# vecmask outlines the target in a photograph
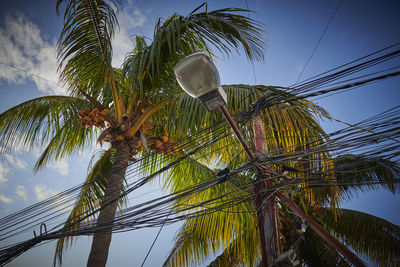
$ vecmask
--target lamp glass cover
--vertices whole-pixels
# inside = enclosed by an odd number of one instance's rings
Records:
[[[174,71],[175,75],[178,82],[184,91],[188,93],[191,97],[197,98],[211,91],[218,89],[220,86],[220,79],[218,71],[216,67],[209,57],[203,53],[196,53],[188,56],[176,64]]]

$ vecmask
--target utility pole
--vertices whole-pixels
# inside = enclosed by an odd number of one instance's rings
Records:
[[[262,257],[264,266],[269,266],[273,264],[280,253],[278,224],[277,217],[277,211],[274,192],[271,190],[274,188],[268,188],[267,183],[271,179],[270,168],[262,166],[257,169],[257,178],[254,184],[254,191],[256,195],[256,206],[258,217],[258,225],[260,233],[260,237],[262,246]],[[265,159],[267,152],[265,137],[264,125],[260,114],[252,119],[254,139],[254,141],[256,152],[256,160],[261,160]]]
[[[258,219],[258,224],[262,253],[262,261],[263,267],[271,266],[279,254],[279,245],[277,237],[279,233],[277,230],[276,217],[276,213],[275,196],[271,193],[267,193],[267,182],[270,175],[269,169],[260,165],[257,168],[258,175],[256,180],[253,184],[253,186],[256,197],[255,201]],[[219,108],[231,127],[239,141],[241,143],[250,159],[254,161],[263,159],[267,150],[265,140],[265,134],[261,117],[257,117],[253,119],[253,128],[255,139],[256,154],[257,158],[253,154],[231,117],[229,113],[223,105]]]
[[[366,266],[358,257],[345,246],[332,236],[322,227],[311,218],[306,215],[298,206],[278,190],[274,190],[274,186],[268,178],[270,174],[267,167],[260,165],[256,167],[260,174],[254,184],[254,190],[257,195],[256,204],[259,218],[258,223],[260,234],[260,238],[262,249],[262,261],[264,267],[271,265],[279,254],[279,240],[277,222],[276,206],[274,196],[278,197],[282,203],[289,207],[294,212],[306,221],[311,228],[330,245],[336,249],[341,254],[345,257],[355,266],[360,267]],[[253,125],[255,144],[257,154],[262,153],[260,156],[265,157],[266,150],[265,139],[265,134],[262,119],[259,115],[253,119]],[[247,154],[252,161],[257,161],[237,127],[226,108],[223,105],[220,109]],[[264,194],[267,195],[267,201],[273,199],[272,203],[265,202]],[[270,229],[274,229],[271,235],[269,231],[265,231],[266,228]],[[276,208],[272,209],[262,209],[265,207],[271,207],[271,205]],[[270,226],[266,226],[266,223],[269,223]],[[265,217],[269,221],[265,222]],[[270,191],[265,194],[262,193]],[[271,256],[268,258],[269,253]]]

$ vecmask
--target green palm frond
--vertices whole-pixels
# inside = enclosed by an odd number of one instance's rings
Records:
[[[70,155],[75,152],[82,150],[88,145],[90,145],[92,140],[92,131],[81,127],[78,115],[78,110],[91,105],[87,101],[77,98],[66,96],[47,96],[30,100],[13,107],[6,111],[0,114],[0,131],[1,149],[3,152],[14,147],[22,147],[28,149],[36,145],[47,145],[46,149],[36,165],[36,170],[43,166],[49,159],[53,157],[57,159]]]
[[[223,250],[227,249],[232,257],[236,258],[239,262],[243,262],[250,266],[254,266],[258,260],[259,255],[259,240],[256,216],[249,216],[246,214],[251,207],[248,206],[249,203],[243,203],[238,205],[224,209],[223,211],[219,211],[192,219],[186,220],[185,225],[179,232],[175,245],[168,258],[165,265],[172,266],[195,266],[204,262],[204,260],[217,255]]]
[[[57,4],[57,9],[60,10],[61,3],[66,2],[64,6],[64,26],[57,44],[57,57],[59,64],[59,70],[61,70],[61,80],[69,85],[72,89],[79,86],[93,97],[97,98],[101,88],[112,80],[113,72],[111,65],[112,52],[111,41],[114,32],[114,28],[117,23],[116,15],[112,7],[105,1],[97,0],[73,1],[67,1],[59,0]],[[115,0],[110,2],[116,4]]]
[[[224,251],[214,260],[209,264],[208,263],[208,267],[220,267],[229,266],[236,267],[243,266],[244,262],[242,258],[241,259],[242,254],[234,254],[231,246],[229,246],[229,248],[224,249]]]
[[[237,13],[247,12],[247,10],[230,8],[206,12],[192,13],[186,17],[175,14],[171,16],[164,21],[158,20],[154,32],[152,43],[147,45],[143,38],[136,38],[137,46],[126,60],[123,67],[124,72],[128,78],[135,85],[135,89],[142,93],[145,91],[149,92],[154,88],[164,88],[164,90],[170,90],[161,81],[163,77],[169,80],[169,86],[173,80],[172,68],[177,62],[185,56],[197,51],[204,51],[211,54],[208,44],[212,45],[227,54],[231,53],[231,48],[237,50],[242,47],[249,59],[263,60],[263,45],[262,34],[259,23]]]
[[[85,182],[82,187],[76,202],[66,222],[65,222],[63,231],[66,233],[72,232],[94,223],[96,215],[92,214],[95,210],[100,208],[104,195],[108,181],[108,177],[107,174],[111,171],[115,156],[115,151],[111,150],[102,150],[94,154],[89,164],[87,177]],[[58,239],[54,259],[54,266],[57,262],[61,265],[62,261],[63,251],[72,246],[73,242],[77,237],[71,236],[66,236]],[[126,197],[120,199],[118,207],[121,213],[127,201]]]
[[[316,111],[320,114],[327,114],[324,110],[309,101],[300,100],[281,104],[268,108],[263,114],[266,125],[267,141],[271,155],[276,151],[285,148],[290,148],[283,152],[293,152],[293,150],[308,149],[304,144],[312,144],[317,145],[328,138],[318,123],[316,117],[311,114]],[[190,97],[180,89],[172,95],[174,99],[170,106],[164,108],[168,111],[161,110],[155,118],[156,121],[162,121],[165,126],[169,131],[171,136],[179,137],[184,132],[189,134],[224,120],[223,116],[218,110],[208,113],[199,100]],[[241,85],[225,85],[224,88],[228,96],[228,103],[227,107],[232,114],[246,111],[249,106],[265,94],[272,93],[281,92],[280,88],[276,87]],[[251,125],[248,125],[242,129],[242,134],[251,140],[252,136]],[[225,144],[232,143],[234,150],[239,151],[243,149],[239,146],[235,147],[235,138],[232,134],[232,137],[224,140]],[[327,153],[313,156],[328,159]],[[221,153],[226,153],[231,152],[231,150],[225,150]],[[226,155],[225,158],[230,159],[232,155]],[[221,148],[224,144],[220,143],[218,144]]]
[[[369,190],[377,190],[381,188],[388,190],[394,194],[400,192],[400,186],[398,182],[400,178],[400,167],[399,163],[381,158],[374,157],[374,158],[356,155],[343,155],[334,159],[336,178],[341,197],[349,199],[358,192],[361,192]]]
[[[299,100],[286,103],[280,103],[269,107],[262,112],[266,135],[266,142],[269,156],[279,156],[286,153],[293,153],[309,150],[322,144],[329,139],[316,119],[328,115],[325,110],[309,101]],[[195,131],[224,119],[219,111],[207,112],[199,101],[184,94],[176,94],[176,101],[167,121],[168,128],[178,133],[180,128],[190,133],[190,127]],[[283,94],[284,92],[278,87],[239,85],[225,85],[224,88],[228,96],[228,109],[233,115],[245,110],[262,96],[270,94]],[[333,183],[334,178],[333,174],[328,172],[334,167],[328,152],[321,152],[307,155],[297,162],[294,160],[286,164],[294,164],[294,168],[301,170],[310,170],[305,174],[310,177],[314,171],[327,173],[323,178]],[[227,160],[232,159],[232,151],[242,151],[241,145],[236,142],[236,138],[232,135],[209,149],[216,150],[222,158]],[[323,204],[325,200],[324,195],[318,195],[318,191],[310,188],[305,184],[303,186],[307,192],[307,198],[310,203]],[[328,188],[329,201],[332,206],[339,207],[335,186]],[[243,136],[253,144],[253,135],[251,123],[247,123],[242,129]],[[217,150],[218,147],[223,147],[229,144],[229,149]],[[247,158],[244,152],[241,157]],[[302,176],[297,178],[306,178]]]
[[[185,159],[182,163],[173,167],[170,172],[166,175],[168,180],[164,182],[165,186],[169,188],[174,192],[179,191],[194,185],[199,184],[207,179],[209,179],[215,175],[215,171],[211,170],[210,168],[205,165],[208,163],[205,163],[206,159],[203,158],[203,163],[192,157],[190,157]]]
[[[242,47],[247,57],[251,60],[264,60],[263,51],[264,42],[262,35],[263,33],[260,28],[262,25],[258,22],[246,16],[237,14],[238,13],[246,13],[252,11],[238,8],[226,8],[208,12],[208,11],[197,13],[192,13],[186,17],[190,28],[194,32],[201,38],[212,44],[215,48],[228,55],[232,52],[230,48],[231,47],[237,50]]]
[[[237,174],[231,176],[229,180],[220,185],[215,186],[195,195],[185,202],[179,201],[175,203],[176,209],[179,210],[201,202],[224,196],[221,200],[214,203],[209,203],[196,209],[218,208],[220,203],[233,201],[237,205],[229,205],[220,211],[218,210],[212,213],[185,221],[185,225],[181,230],[178,235],[176,243],[167,260],[166,264],[173,266],[190,266],[198,264],[209,258],[219,254],[221,250],[225,250],[230,251],[230,255],[238,259],[238,262],[244,262],[251,266],[257,262],[259,254],[257,224],[256,216],[252,216],[254,212],[252,193],[252,184],[248,177]],[[164,185],[169,185],[170,191],[177,191],[200,183],[214,176],[217,171],[210,168],[211,162],[206,161],[202,163],[205,158],[201,157],[197,159],[191,158],[186,159],[182,164],[174,166],[164,177]],[[228,167],[233,169],[241,164],[240,160],[232,161]],[[238,203],[239,199],[244,202]]]
[[[191,231],[185,224],[180,229],[173,248],[162,266],[195,266],[204,260],[208,254],[212,253],[209,242],[206,241],[197,236],[196,237],[196,233]]]
[[[322,239],[320,237],[317,233],[310,228],[309,227],[300,239],[298,250],[298,255],[301,262],[303,266],[317,267],[318,266],[351,266],[351,264],[333,248]]]
[[[400,256],[400,227],[385,220],[366,213],[353,210],[343,209],[341,211],[341,215],[336,222],[333,215],[329,209],[326,209],[318,215],[320,219],[328,230],[329,230],[347,245],[352,247],[357,252],[365,255],[372,261],[382,266],[397,266]]]
[[[56,133],[50,141],[45,149],[37,161],[34,167],[34,171],[38,171],[46,165],[48,161],[52,159],[59,160],[66,157],[71,155],[74,152],[83,152],[85,148],[90,147],[93,143],[94,138],[93,137],[94,131],[88,129],[81,126],[78,116],[70,117],[64,124]]]
[[[342,200],[350,200],[358,194],[367,191],[385,189],[393,193],[394,194],[400,191],[399,179],[400,177],[400,168],[399,163],[378,157],[369,157],[358,155],[347,154],[333,158],[333,166],[332,170],[335,174],[335,183],[339,198]],[[330,199],[330,186],[317,186],[313,189],[321,199]]]
[[[202,231],[206,231],[208,229],[202,227],[201,223],[205,220],[207,220],[207,217],[199,217],[188,222],[180,229],[175,244],[170,253],[163,266],[197,266],[206,260],[216,256],[216,259],[208,266],[236,266],[239,264],[244,264],[247,266],[257,266],[259,259],[259,254],[258,247],[251,242],[258,242],[258,234],[256,230],[246,231],[237,234],[235,238],[233,238],[225,248],[221,244],[221,240],[216,236],[209,235],[208,237],[202,234]],[[229,228],[229,222],[225,222],[227,228]],[[248,247],[243,247],[245,243]]]

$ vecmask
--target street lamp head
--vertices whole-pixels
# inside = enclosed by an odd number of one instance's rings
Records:
[[[220,79],[218,71],[216,67],[209,57],[203,53],[195,53],[186,57],[182,60],[174,67],[174,71],[176,78],[182,89],[192,97],[200,99],[209,111],[217,108],[226,104],[227,98],[226,94],[220,85]]]

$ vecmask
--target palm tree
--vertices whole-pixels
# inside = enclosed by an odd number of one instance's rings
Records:
[[[185,56],[197,51],[203,51],[212,56],[210,45],[228,54],[233,50],[242,49],[249,59],[258,60],[263,58],[261,31],[257,22],[239,14],[247,10],[229,8],[212,11],[199,12],[200,6],[187,16],[173,15],[163,22],[159,20],[155,28],[153,41],[148,45],[143,37],[137,37],[135,47],[120,70],[111,66],[112,51],[111,42],[117,21],[113,6],[119,5],[116,1],[88,0],[57,0],[57,11],[64,10],[64,26],[57,44],[57,53],[61,81],[69,90],[69,96],[46,96],[30,100],[11,108],[0,115],[0,139],[5,150],[18,143],[30,147],[38,143],[46,147],[34,167],[37,172],[51,160],[58,160],[87,148],[95,136],[100,144],[109,143],[109,149],[97,155],[93,159],[84,186],[65,225],[65,232],[74,230],[78,226],[77,222],[90,223],[96,220],[97,227],[103,227],[103,231],[95,232],[87,266],[105,266],[111,237],[111,226],[118,204],[121,208],[126,199],[118,200],[123,187],[124,175],[129,161],[135,161],[135,155],[167,145],[173,145],[173,138],[195,130],[197,126],[216,121],[210,116],[202,116],[204,112],[198,104],[179,90],[174,80],[171,67]],[[61,261],[63,248],[72,240],[72,236],[58,240],[55,259]],[[179,106],[180,113],[165,112],[175,105]],[[178,153],[177,149],[173,147],[165,153]],[[97,219],[93,212],[100,209]],[[167,118],[168,124],[160,123]]]
[[[49,96],[33,99],[12,108],[0,115],[0,138],[3,148],[9,148],[18,143],[29,147],[38,143],[46,147],[34,167],[37,172],[51,160],[58,160],[87,148],[96,136],[99,144],[108,143],[110,148],[97,154],[92,158],[85,184],[65,224],[65,233],[72,231],[81,225],[95,223],[104,230],[95,232],[88,266],[104,266],[107,258],[111,235],[111,225],[118,205],[122,209],[126,199],[119,199],[128,162],[135,161],[136,156],[148,153],[153,157],[164,157],[156,152],[163,146],[172,147],[164,153],[185,153],[174,147],[174,140],[221,119],[217,113],[209,113],[197,102],[178,89],[171,68],[181,59],[192,52],[203,51],[213,56],[210,45],[228,54],[234,49],[242,49],[250,60],[263,59],[261,32],[257,22],[238,14],[246,10],[229,8],[207,12],[198,12],[202,5],[185,17],[175,14],[164,21],[158,20],[152,42],[147,44],[144,37],[136,37],[136,46],[126,60],[121,69],[111,67],[112,50],[111,41],[117,21],[114,10],[110,4],[100,0],[68,1],[58,0],[57,11],[64,7],[64,27],[59,40],[57,49],[61,81],[69,88],[70,96]],[[217,246],[228,251],[218,259],[233,261],[232,255],[237,262],[257,263],[258,252],[257,231],[243,231],[256,228],[254,216],[237,215],[238,224],[232,230],[215,228],[215,235],[222,234],[211,243],[205,242],[205,232],[195,232],[194,221],[187,221],[178,239],[180,246],[176,246],[170,259],[184,255],[190,260],[190,254],[178,254],[185,249],[199,257],[200,249],[206,249],[208,256]],[[274,148],[294,146],[305,143],[317,136],[324,140],[326,136],[310,112],[326,113],[319,107],[305,100],[270,107],[264,117],[272,142],[267,144],[272,152]],[[277,87],[232,85],[225,88],[229,96],[229,108],[232,113],[243,110],[265,93],[280,91]],[[188,181],[181,183],[183,173],[191,170],[195,175],[215,172],[207,167],[215,157],[215,152],[208,161],[201,163],[189,159],[184,169],[176,168],[170,171],[174,174],[171,191],[187,185]],[[332,207],[337,207],[336,187],[332,187],[323,194],[318,194],[318,190],[306,188],[308,203],[318,203],[328,199]],[[241,162],[246,158],[234,149],[221,151],[220,159],[228,163],[233,157]],[[72,243],[73,237],[66,237],[58,240],[55,259],[61,262],[63,249]],[[223,191],[238,187],[252,176],[244,176],[218,188]],[[313,156],[321,159],[320,168],[326,168],[333,163],[328,153],[318,153]],[[255,207],[246,202],[231,209],[248,212]],[[297,129],[292,138],[286,138],[288,129]],[[222,213],[216,213],[209,221],[221,220]],[[192,243],[199,246],[198,250],[188,250]],[[216,147],[210,147],[204,154],[213,151]],[[224,143],[219,143],[214,146],[224,147]],[[237,253],[239,249],[247,252],[243,254]],[[94,212],[101,209],[97,217]],[[187,238],[189,234],[194,238]],[[199,240],[197,244],[192,240]]]

